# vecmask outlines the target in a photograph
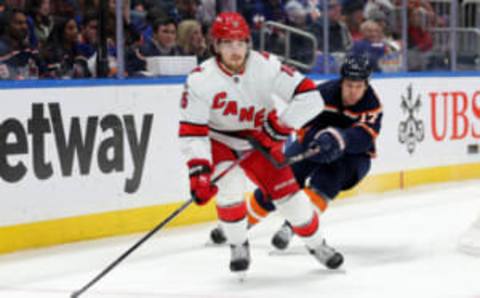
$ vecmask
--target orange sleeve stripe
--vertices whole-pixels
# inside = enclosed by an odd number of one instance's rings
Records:
[[[334,111],[334,112],[338,111],[338,108],[336,106],[332,105],[330,105],[326,104],[324,109],[330,111]]]
[[[379,106],[379,107],[369,110],[359,111],[361,112],[356,112],[349,110],[345,110],[344,113],[354,116],[356,116],[364,114],[373,114],[382,112],[382,106]]]
[[[374,109],[364,111],[364,112],[369,113],[378,113],[382,112],[383,108],[384,107],[380,106]]]
[[[378,137],[378,133],[373,129],[367,125],[363,123],[358,123],[354,125],[360,127],[364,129],[371,135],[374,139]]]
[[[302,143],[306,133],[308,129],[306,128],[301,128],[297,130],[296,133],[297,140],[301,143]]]
[[[325,198],[324,198],[320,195],[316,193],[312,190],[308,188],[305,188],[304,191],[310,199],[313,204],[323,213],[327,208],[328,207],[328,203]]]

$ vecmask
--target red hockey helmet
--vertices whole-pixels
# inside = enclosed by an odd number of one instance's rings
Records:
[[[250,30],[248,25],[243,16],[235,12],[221,12],[215,19],[211,27],[210,33],[213,39],[243,40],[250,39]]]

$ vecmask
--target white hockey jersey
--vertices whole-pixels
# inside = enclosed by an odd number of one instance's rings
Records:
[[[195,158],[211,160],[210,137],[226,145],[234,150],[247,150],[251,148],[250,144],[243,139],[231,136],[232,133],[260,128],[269,112],[275,108],[274,95],[284,101],[287,106],[278,118],[285,124],[294,128],[299,128],[323,110],[324,103],[313,82],[298,72],[281,64],[277,57],[251,50],[243,73],[233,74],[223,67],[215,58],[211,58],[203,63],[188,76],[181,102],[180,139],[182,150],[188,160]]]

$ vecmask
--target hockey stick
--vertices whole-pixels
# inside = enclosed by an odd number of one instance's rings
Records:
[[[96,283],[106,275],[140,246],[146,241],[150,238],[158,231],[167,224],[189,206],[189,205],[194,202],[193,196],[178,208],[169,215],[166,219],[161,222],[150,231],[146,234],[140,239],[132,246],[120,256],[116,259],[102,271],[80,289],[73,292],[70,297],[72,298],[76,298],[81,295]],[[250,156],[253,151],[249,151],[242,156],[231,164],[214,178],[211,180],[212,184],[215,184],[234,168],[237,166],[244,160]]]
[[[316,147],[312,149],[309,149],[299,154],[293,156],[287,157],[282,161],[279,161],[274,158],[265,147],[262,146],[259,141],[252,137],[247,137],[249,142],[255,150],[257,150],[270,162],[278,169],[283,168],[290,165],[301,161],[311,157],[319,153],[320,151],[320,147]]]

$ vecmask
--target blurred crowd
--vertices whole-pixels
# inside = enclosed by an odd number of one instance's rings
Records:
[[[368,56],[373,63],[375,71],[399,71],[402,64],[401,48],[406,47],[410,56],[408,68],[413,71],[441,67],[441,63],[429,54],[433,46],[433,39],[429,28],[448,26],[448,16],[437,14],[429,0],[408,0],[408,45],[403,45],[401,41],[401,0],[123,0],[125,77],[149,76],[146,59],[157,56],[196,56],[198,64],[211,56],[208,35],[209,26],[220,11],[238,10],[246,19],[252,29],[252,43],[254,48],[259,49],[260,29],[265,21],[274,21],[312,33],[317,40],[317,49],[313,49],[301,36],[292,35],[289,40],[285,39],[286,33],[275,30],[271,31],[266,50],[281,53],[285,43],[289,43],[291,57],[300,61],[314,55],[318,60],[310,72],[323,73],[325,69],[323,53],[324,45],[324,18],[328,18],[329,71],[336,71],[341,59],[351,52]],[[69,78],[87,78],[96,77],[97,51],[99,40],[99,0],[0,0],[0,79]],[[108,57],[108,76],[115,77],[117,70],[116,62],[117,50],[116,43],[115,0],[108,0],[108,10],[106,22],[106,33]],[[328,11],[323,14],[323,1],[327,1]]]

